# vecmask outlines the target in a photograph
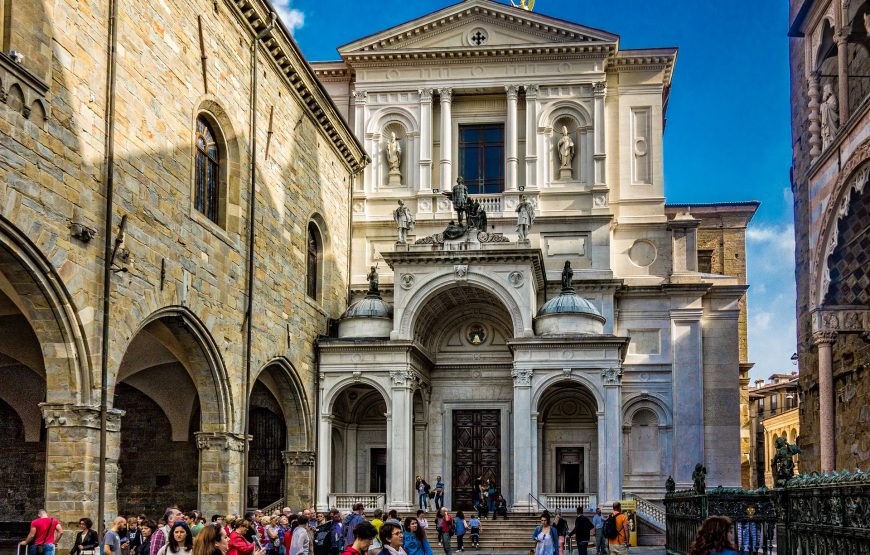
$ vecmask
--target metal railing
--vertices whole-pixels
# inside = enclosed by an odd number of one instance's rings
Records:
[[[664,531],[666,528],[666,514],[664,506],[644,498],[636,494],[631,494],[631,498],[635,501],[636,505],[637,514],[653,525]]]
[[[542,511],[549,511],[548,507],[537,498],[537,497],[530,493],[529,495],[530,497],[530,505],[532,500],[533,501],[537,504],[538,508]]]
[[[341,511],[347,511],[351,510],[354,504],[359,503],[363,504],[367,513],[371,512],[378,508],[383,509],[386,504],[386,497],[385,493],[329,493],[328,498],[329,508],[336,508]]]
[[[542,495],[549,510],[552,511],[559,509],[564,513],[574,513],[579,506],[585,509],[592,507],[597,506],[597,496],[593,494],[582,493],[578,494],[544,493]]]
[[[278,500],[260,509],[265,515],[270,515],[273,511],[283,509],[285,497],[284,499],[283,497]]]

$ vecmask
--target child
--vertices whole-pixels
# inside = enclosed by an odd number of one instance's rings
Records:
[[[481,522],[479,517],[473,515],[469,522],[471,537],[472,547],[480,550],[479,536],[480,532]]]

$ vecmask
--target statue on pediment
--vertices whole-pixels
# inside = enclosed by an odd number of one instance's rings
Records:
[[[398,208],[394,210],[393,214],[394,222],[396,223],[398,232],[398,243],[407,243],[407,232],[412,229],[415,223],[410,210],[401,199],[398,202]]]
[[[833,91],[832,83],[826,83],[823,87],[822,101],[820,107],[822,148],[825,149],[830,145],[837,131],[839,123],[839,118],[838,101],[836,96]]]
[[[516,211],[518,215],[516,227],[519,237],[518,239],[521,243],[527,241],[528,233],[535,219],[535,213],[534,206],[526,199],[525,195],[521,195],[519,201]]]

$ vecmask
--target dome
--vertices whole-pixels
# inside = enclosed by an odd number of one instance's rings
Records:
[[[376,294],[371,294],[351,305],[340,318],[338,332],[339,338],[384,338],[389,337],[392,330],[393,307]]]
[[[535,323],[535,332],[539,335],[596,334],[603,334],[605,319],[591,302],[578,295],[571,289],[563,290],[561,294],[547,301],[539,311]]]

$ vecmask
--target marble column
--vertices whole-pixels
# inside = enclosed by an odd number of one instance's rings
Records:
[[[537,171],[537,120],[538,116],[537,111],[538,101],[539,85],[535,84],[525,85],[526,111],[526,133],[525,142],[526,146],[525,161],[526,168],[525,179],[525,188],[535,188],[539,186]]]
[[[605,102],[607,90],[606,82],[599,82],[594,84],[593,89],[593,115],[594,119],[593,126],[593,185],[606,185],[606,162],[605,125]]]
[[[291,507],[312,507],[315,502],[313,492],[314,469],[316,462],[316,456],[314,451],[282,451],[285,472],[284,487],[284,505]]]
[[[530,496],[532,492],[532,482],[538,478],[532,474],[533,462],[533,437],[536,443],[537,436],[532,427],[531,408],[531,382],[533,373],[531,369],[514,368],[512,372],[513,384],[513,473],[514,487],[512,512],[530,512],[532,508]]]
[[[432,185],[432,100],[433,90],[430,88],[419,89],[420,101],[420,149],[419,172],[419,190],[427,193],[431,191]]]
[[[316,507],[318,511],[326,511],[330,508],[328,503],[331,486],[332,462],[332,428],[333,416],[326,414],[321,414],[317,432],[318,436],[317,463],[316,482]]]
[[[387,505],[399,511],[409,511],[414,509],[413,497],[414,475],[412,466],[413,461],[413,388],[417,375],[411,370],[391,371],[391,410],[388,419],[388,443],[387,450],[389,459]]]
[[[228,432],[196,432],[194,436],[199,450],[199,485],[198,508],[206,514],[223,514],[230,508],[246,509],[247,499],[241,499],[242,476],[244,467],[245,441],[249,441],[252,437]]]
[[[623,477],[622,462],[622,387],[621,383],[622,375],[622,367],[606,368],[602,373],[602,379],[604,391],[604,402],[605,406],[604,437],[598,437],[599,456],[604,458],[606,462],[606,473],[603,487],[599,484],[602,497],[598,500],[599,506],[607,507],[614,501],[622,499],[622,481]]]
[[[505,132],[506,170],[506,190],[515,192],[518,188],[518,135],[517,108],[519,88],[517,85],[509,85],[505,87],[507,95],[507,119]]]
[[[848,43],[846,34],[842,30],[834,36],[837,47],[838,71],[838,79],[839,125],[843,127],[849,116],[848,74]]]
[[[808,78],[808,90],[809,126],[808,130],[809,134],[810,156],[813,161],[817,159],[821,153],[821,139],[819,91],[818,73],[812,72]]]
[[[820,463],[822,471],[834,471],[836,464],[835,439],[834,397],[832,353],[832,346],[836,340],[836,332],[818,332],[814,334],[813,339],[818,351],[819,416],[820,450]]]
[[[704,406],[702,394],[704,390],[703,375],[701,309],[671,310],[671,322],[673,358],[672,378],[673,382],[673,413],[674,435],[679,441],[680,449],[674,449],[673,476],[679,487],[690,487],[693,482],[692,474],[696,464],[705,462],[704,439]]]
[[[66,527],[75,523],[84,515],[90,515],[97,522],[100,450],[99,446],[100,428],[100,411],[98,406],[55,403],[39,403],[46,429],[45,486],[45,508]],[[120,452],[120,433],[121,421],[124,411],[110,409],[107,416],[106,483],[106,501],[102,521],[109,521],[118,514],[116,488],[111,485],[118,483],[118,460]],[[61,547],[68,549],[72,547],[73,536],[65,534],[60,543]]]
[[[452,97],[452,89],[448,88],[439,89],[441,110],[440,119],[440,187],[441,191],[446,192],[452,191],[452,113],[451,109]]]

